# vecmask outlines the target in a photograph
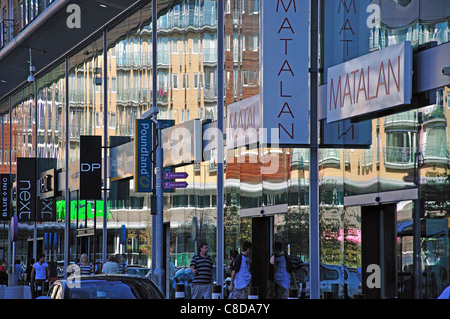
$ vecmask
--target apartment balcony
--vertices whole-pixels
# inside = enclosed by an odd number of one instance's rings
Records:
[[[384,157],[385,167],[391,169],[410,169],[414,167],[415,148],[411,147],[406,147],[386,146],[384,150],[383,149]]]
[[[13,39],[14,35],[14,20],[6,19],[1,22],[0,23],[0,32],[1,30],[0,39],[0,49],[2,48]]]

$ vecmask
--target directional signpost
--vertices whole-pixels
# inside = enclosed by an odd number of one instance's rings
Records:
[[[184,179],[188,177],[188,174],[185,172],[164,172],[163,175],[163,179],[168,180],[180,179]],[[185,188],[188,186],[188,183],[184,181],[180,182],[172,181],[164,181],[163,183],[163,187],[164,189]]]
[[[188,177],[188,173],[184,172],[163,172],[163,179],[167,180],[168,179],[177,179],[186,178]]]
[[[184,181],[184,182],[165,181],[164,181],[163,184],[163,188],[186,188],[188,185],[188,183]]]

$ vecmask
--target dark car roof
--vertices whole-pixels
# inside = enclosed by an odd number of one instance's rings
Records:
[[[136,275],[120,274],[99,274],[97,275],[85,275],[77,276],[73,278],[69,279],[69,281],[73,282],[81,281],[86,284],[91,283],[102,281],[119,281],[124,283],[129,282],[144,282],[151,285],[154,289],[155,292],[159,294],[162,299],[165,299],[164,295],[153,281],[149,278],[144,277]],[[54,282],[61,282],[65,287],[67,284],[67,279],[61,279]]]
[[[75,277],[75,281],[79,280],[86,281],[100,281],[98,280],[107,281],[140,281],[145,280],[143,281],[149,282],[156,288],[158,289],[156,285],[150,278],[137,275],[129,274],[97,274],[95,275],[83,275]],[[64,281],[66,280],[62,280],[60,281]]]

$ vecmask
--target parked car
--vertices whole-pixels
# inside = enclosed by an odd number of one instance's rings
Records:
[[[127,274],[131,275],[135,275],[139,276],[144,277],[150,272],[151,268],[141,266],[133,265],[127,267]]]
[[[80,276],[75,278],[75,280],[58,280],[51,286],[47,295],[39,297],[37,299],[164,299],[165,297],[152,280],[140,276],[128,275],[93,275],[89,276]]]
[[[321,296],[324,292],[333,292],[334,285],[337,285],[337,290],[338,298],[343,299],[345,298],[344,285],[345,283],[347,286],[347,296],[351,298],[356,294],[358,294],[360,289],[361,283],[360,275],[357,269],[354,268],[342,267],[335,265],[321,264],[320,265],[320,292]],[[309,276],[307,276],[306,283],[303,293],[308,299],[310,294],[310,285]],[[309,263],[305,263],[304,265],[307,269],[309,274]]]

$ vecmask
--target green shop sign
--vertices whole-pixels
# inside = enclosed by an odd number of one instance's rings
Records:
[[[99,217],[103,217],[103,201],[101,200],[92,201],[86,200],[72,200],[70,203],[70,220],[81,219]],[[56,208],[57,220],[65,220],[65,200],[58,200]],[[107,212],[107,220],[110,216],[109,206]]]

